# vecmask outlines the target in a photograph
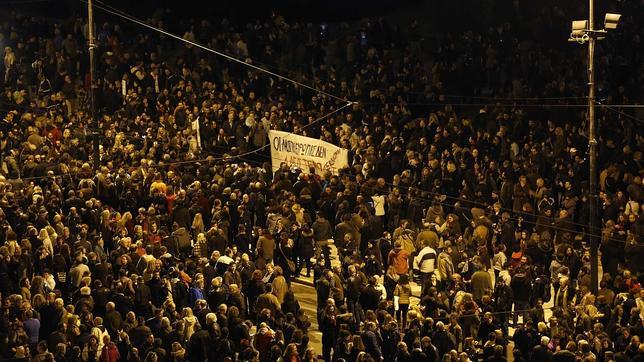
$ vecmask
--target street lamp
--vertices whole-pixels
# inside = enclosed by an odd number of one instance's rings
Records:
[[[589,0],[589,20],[577,20],[572,22],[572,29],[569,40],[577,42],[581,44],[588,43],[588,64],[589,90],[588,94],[589,144],[589,228],[591,259],[591,290],[593,294],[598,295],[598,247],[597,236],[598,232],[597,213],[597,150],[596,129],[595,110],[594,106],[595,100],[595,84],[594,51],[596,40],[604,39],[607,31],[616,29],[621,15],[609,13],[605,14],[605,20],[604,29],[594,29],[594,7],[593,0]]]

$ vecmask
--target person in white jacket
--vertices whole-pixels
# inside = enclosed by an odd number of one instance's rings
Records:
[[[384,276],[382,276],[376,275],[375,277],[377,281],[376,286],[375,284],[375,289],[381,292],[381,295],[380,300],[386,300],[387,298],[387,293],[386,289],[384,285]]]
[[[430,279],[431,275],[433,274],[437,264],[437,253],[430,245],[429,240],[424,240],[424,247],[420,251],[413,261],[413,269],[419,273],[421,277],[421,296],[424,291],[425,286],[426,282]]]

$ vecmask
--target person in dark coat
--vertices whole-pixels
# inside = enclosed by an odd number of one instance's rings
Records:
[[[295,275],[300,275],[301,270],[305,264],[307,272],[305,276],[310,277],[312,266],[311,258],[313,257],[314,253],[314,248],[313,231],[308,225],[304,225],[300,230],[300,234],[297,240],[295,247],[295,255],[297,255],[297,270]]]
[[[555,362],[573,362],[577,361],[575,353],[577,349],[575,342],[571,341],[566,345],[566,348],[558,351],[553,354],[552,360]]]
[[[284,298],[284,302],[282,303],[281,308],[282,313],[286,314],[291,313],[295,316],[297,316],[299,311],[300,311],[300,304],[295,296],[295,295],[292,290],[289,290],[286,294]]]
[[[641,275],[644,271],[644,263],[641,261],[644,260],[644,243],[638,243],[636,237],[628,238],[624,251],[624,256],[626,260],[626,267],[635,275]]]
[[[376,289],[376,285],[377,281],[374,277],[369,278],[367,287],[365,287],[360,295],[360,304],[364,311],[372,310],[373,311],[377,310],[378,305],[382,294],[380,290]]]
[[[105,322],[105,326],[110,335],[116,336],[121,327],[122,321],[123,321],[122,316],[116,309],[114,302],[108,302],[106,306],[106,312],[104,322]]]
[[[332,358],[332,351],[337,339],[338,327],[336,319],[336,310],[334,305],[328,305],[324,311],[324,314],[321,321],[320,328],[322,333],[322,337],[323,357],[325,362],[331,362]]]
[[[47,345],[49,350],[55,351],[59,343],[63,343],[64,345],[67,341],[67,338],[65,332],[65,325],[62,323],[60,323],[57,330],[50,334],[47,338]]]
[[[513,321],[516,326],[518,318],[520,312],[526,319],[527,314],[525,311],[529,308],[529,303],[531,288],[530,281],[527,277],[525,273],[518,273],[512,278],[511,283],[512,295],[514,299],[514,308],[515,312],[513,315]]]
[[[199,361],[205,361],[209,356],[208,352],[213,348],[211,340],[210,335],[206,329],[201,329],[197,323],[195,331],[190,338],[188,345],[188,353],[190,357],[190,360]]]
[[[535,361],[552,362],[553,358],[552,352],[548,349],[548,345],[550,341],[550,338],[546,336],[542,336],[539,345],[535,346],[532,350],[531,355],[532,360]]]
[[[413,342],[413,348],[411,352],[411,360],[414,361],[436,361],[431,359],[430,359],[427,354],[423,351],[421,342],[418,339]]]
[[[365,346],[365,352],[369,353],[375,360],[381,360],[382,356],[382,352],[380,346],[382,342],[381,339],[377,333],[377,328],[374,322],[367,322],[366,324],[365,331],[361,335],[361,337]]]
[[[432,338],[432,343],[436,348],[438,352],[439,356],[442,356],[446,353],[455,348],[455,345],[447,331],[446,332],[444,322],[440,321],[436,323],[436,330]]]
[[[206,235],[207,238],[208,252],[211,253],[215,251],[219,251],[221,255],[224,253],[227,246],[227,243],[225,234],[218,224],[214,223],[208,231]]]
[[[136,282],[135,287],[135,291],[134,302],[137,313],[142,315],[147,318],[151,317],[152,311],[152,306],[151,302],[152,298],[150,287],[144,283],[143,277],[139,277]]]
[[[189,209],[190,205],[189,201],[186,196],[186,190],[181,190],[178,194],[176,199],[172,213],[172,221],[177,223],[181,227],[188,229],[190,229],[191,224],[192,220]]]
[[[494,306],[495,310],[500,311],[507,311],[511,310],[514,297],[512,288],[506,284],[504,278],[499,278],[498,277],[493,296],[494,302]],[[508,314],[502,313],[496,315],[497,320],[498,320],[504,335],[507,335],[508,329],[508,324],[509,318]]]
[[[330,267],[331,263],[330,258],[329,239],[332,239],[333,235],[333,229],[330,223],[324,216],[322,212],[317,212],[317,216],[315,221],[313,223],[311,228],[313,232],[313,239],[315,243],[316,249],[316,253],[318,256],[322,254],[324,258],[326,267]]]
[[[289,238],[288,233],[282,232],[280,235],[280,240],[277,248],[275,252],[275,265],[281,266],[284,274],[283,275],[287,282],[290,282],[291,277],[294,275],[295,270],[291,270],[290,266],[294,264],[293,251],[293,240]]]
[[[211,280],[211,287],[207,294],[206,298],[208,303],[211,308],[218,308],[220,305],[225,303],[228,298],[228,291],[223,284],[222,277],[217,277]]]

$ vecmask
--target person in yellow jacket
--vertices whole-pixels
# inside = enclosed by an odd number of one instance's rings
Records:
[[[409,307],[410,303],[410,299],[412,292],[410,284],[408,275],[402,275],[399,280],[394,290],[394,306],[396,313],[396,317],[400,324],[401,323],[402,328],[406,327],[407,318],[407,314]]]
[[[451,255],[452,251],[452,247],[448,244],[438,256],[438,276],[442,284],[443,283],[447,283],[451,277],[455,270]]]

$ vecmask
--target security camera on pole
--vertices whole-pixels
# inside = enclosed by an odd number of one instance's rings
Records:
[[[608,30],[616,29],[621,15],[608,13],[605,16],[605,22],[604,29],[594,29],[594,7],[593,0],[589,0],[589,20],[577,20],[572,22],[572,31],[570,35],[569,41],[574,41],[581,44],[588,43],[588,63],[589,91],[588,95],[589,147],[589,226],[588,233],[590,237],[591,265],[591,292],[597,296],[599,286],[598,275],[598,243],[597,241],[599,232],[597,211],[598,207],[597,182],[597,145],[596,134],[595,103],[595,78],[594,59],[595,41],[604,39]]]

